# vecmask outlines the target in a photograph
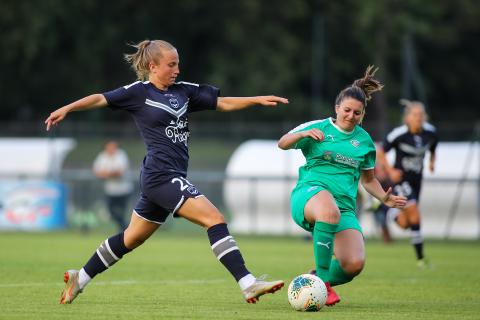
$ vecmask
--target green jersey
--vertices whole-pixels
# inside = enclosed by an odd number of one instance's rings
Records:
[[[347,132],[338,127],[332,118],[308,122],[293,129],[289,133],[301,132],[316,128],[323,132],[324,140],[320,142],[309,137],[301,139],[293,148],[301,150],[306,159],[306,164],[299,169],[299,177],[296,188],[302,188],[306,186],[319,186],[331,193],[335,199],[340,210],[354,212],[359,181],[361,170],[374,170],[376,154],[375,146],[369,134],[359,126],[355,126],[353,131]]]

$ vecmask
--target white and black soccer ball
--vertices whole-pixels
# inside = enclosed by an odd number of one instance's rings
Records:
[[[310,274],[303,274],[294,278],[291,282],[288,288],[288,299],[291,306],[298,311],[319,311],[325,304],[327,297],[327,289],[325,283],[317,276]]]

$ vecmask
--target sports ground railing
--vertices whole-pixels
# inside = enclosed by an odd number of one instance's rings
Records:
[[[234,232],[245,233],[272,234],[298,234],[302,232],[291,223],[289,198],[291,190],[295,183],[295,177],[228,176],[221,172],[191,172],[188,179],[222,211],[230,222]],[[424,179],[420,204],[422,215],[422,227],[426,237],[448,238],[480,239],[480,179],[467,177],[461,178],[452,178],[430,177]],[[100,215],[105,211],[102,186],[102,182],[94,177],[89,169],[64,170],[58,179],[67,186],[68,194],[68,204],[67,215],[71,216],[83,212],[93,212]],[[376,231],[373,215],[369,213],[365,205],[358,212],[360,220],[366,236],[374,236]],[[138,172],[131,172],[128,177],[134,182],[135,188],[132,194],[131,202],[132,206],[139,192],[138,183]],[[408,234],[392,225],[394,235],[403,236]]]

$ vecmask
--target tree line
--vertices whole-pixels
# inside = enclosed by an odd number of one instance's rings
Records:
[[[134,50],[127,45],[146,39],[164,39],[175,45],[180,52],[181,80],[217,85],[224,95],[276,94],[288,97],[292,103],[287,107],[276,109],[255,109],[218,117],[209,112],[195,115],[196,120],[231,122],[256,120],[274,124],[283,121],[300,122],[332,115],[335,96],[344,87],[362,75],[367,65],[374,64],[380,67],[378,74],[386,88],[367,108],[366,126],[379,136],[392,126],[399,123],[401,115],[400,98],[418,99],[426,103],[432,121],[444,127],[471,126],[480,119],[480,99],[476,93],[477,85],[475,80],[480,69],[480,2],[473,0],[383,0],[344,1],[310,0],[258,0],[224,1],[209,0],[151,1],[118,0],[114,1],[5,0],[0,2],[1,52],[0,91],[2,95],[1,119],[5,122],[42,120],[54,108],[90,93],[107,91],[134,81],[135,76],[123,59],[123,54]],[[81,116],[90,121],[124,121],[126,116],[117,113],[91,112]]]

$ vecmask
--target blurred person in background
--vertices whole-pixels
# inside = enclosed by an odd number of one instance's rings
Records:
[[[140,184],[141,192],[132,214],[130,223],[126,230],[105,240],[80,270],[68,270],[64,275],[65,287],[61,295],[60,304],[71,303],[92,279],[118,261],[127,253],[139,246],[150,237],[167,218],[171,213],[176,217],[182,217],[205,228],[214,254],[236,280],[247,303],[256,303],[261,295],[279,290],[284,284],[282,280],[270,281],[254,277],[247,268],[235,240],[230,234],[223,214],[187,179],[189,130],[188,125],[188,113],[206,110],[215,110],[225,112],[240,110],[256,105],[275,106],[279,103],[288,103],[287,99],[275,96],[233,97],[221,97],[219,89],[209,85],[202,85],[186,82],[175,82],[180,72],[179,65],[179,56],[175,47],[166,41],[158,40],[146,40],[135,45],[136,53],[124,55],[138,76],[138,81],[109,92],[90,95],[53,111],[45,121],[47,131],[64,119],[69,112],[108,107],[115,110],[123,110],[131,114],[139,130],[147,149],[140,173]]]
[[[371,94],[382,89],[383,85],[374,78],[375,70],[370,66],[363,77],[341,91],[336,98],[335,105],[336,118],[310,121],[295,128],[280,138],[278,145],[282,150],[300,149],[306,159],[306,164],[299,169],[299,179],[291,195],[292,219],[301,227],[313,235],[314,256],[316,269],[314,273],[325,282],[328,292],[326,305],[330,306],[339,302],[340,298],[332,287],[349,282],[362,271],[365,261],[365,249],[363,233],[355,212],[359,180],[366,191],[388,206],[402,208],[406,202],[405,197],[393,195],[391,187],[385,192],[374,174],[376,152],[374,144],[369,134],[359,125],[363,119],[367,103],[371,98]]]
[[[125,219],[125,214],[129,198],[132,191],[132,184],[127,175],[129,168],[129,160],[125,151],[120,149],[117,141],[108,141],[105,145],[103,150],[97,156],[93,164],[93,173],[98,178],[104,180],[104,190],[108,212],[113,220],[117,223],[120,231],[126,230],[127,226]]]
[[[386,170],[391,180],[394,185],[393,189],[395,194],[407,197],[408,201],[406,207],[401,210],[391,210],[393,218],[400,227],[404,229],[410,229],[411,233],[411,243],[414,248],[417,260],[417,263],[420,268],[425,268],[429,266],[429,262],[424,253],[423,246],[424,242],[421,230],[421,219],[418,205],[423,175],[423,164],[426,153],[430,152],[429,164],[428,165],[430,171],[433,172],[435,167],[435,151],[438,143],[438,139],[435,127],[426,122],[427,116],[423,103],[416,101],[411,101],[403,99],[399,101],[404,107],[403,120],[404,124],[393,129],[386,137],[378,153],[379,159]],[[385,153],[391,150],[395,150],[395,160],[393,166],[387,161]]]

